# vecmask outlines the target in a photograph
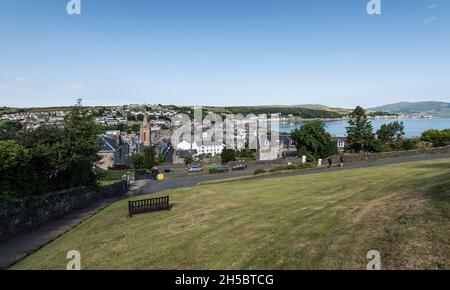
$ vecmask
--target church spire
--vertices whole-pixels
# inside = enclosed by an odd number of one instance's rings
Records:
[[[145,110],[143,122],[143,126],[145,127],[149,125],[148,114],[146,108]]]
[[[150,147],[151,145],[151,126],[148,117],[148,115],[146,107],[145,106],[144,118],[141,127],[140,133],[140,137],[143,143],[144,147]]]

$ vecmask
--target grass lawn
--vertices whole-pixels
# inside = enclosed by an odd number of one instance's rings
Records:
[[[127,201],[120,201],[108,207],[97,215],[14,266],[15,269],[65,269],[67,252],[74,249],[81,252],[83,269],[365,269],[368,261],[366,255],[369,250],[379,250],[382,257],[382,269],[450,269],[450,159],[440,160],[317,174],[305,176],[235,181],[174,190],[162,194],[170,194],[174,207],[169,211],[137,215],[131,219],[127,218]]]
[[[122,176],[126,174],[127,170],[107,170],[109,171],[105,171],[103,176],[102,176],[100,180],[100,184],[106,184],[121,180],[122,180]]]

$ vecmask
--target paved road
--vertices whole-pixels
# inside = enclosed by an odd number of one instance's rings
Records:
[[[149,180],[138,192],[139,195],[158,193],[165,190],[187,187],[191,187],[197,185],[202,182],[209,181],[220,180],[237,177],[253,176],[253,170],[249,171],[241,172],[233,172],[224,174],[212,175],[204,175],[184,177],[170,178],[163,181],[154,182]],[[329,168],[325,167],[315,169],[307,171],[297,171],[287,172],[271,175],[261,175],[256,178],[275,178],[291,176],[298,176],[322,173],[325,172],[339,171],[381,166],[393,164],[439,159],[446,158],[450,158],[450,154],[446,154],[444,155],[423,155],[403,157],[402,158],[388,159],[373,161],[367,161],[349,164],[346,164],[344,168],[336,167]]]
[[[23,233],[6,242],[0,243],[0,269],[4,269],[12,265],[47,244],[97,213],[101,210],[118,199],[112,199],[110,200],[105,200],[92,204],[88,207],[68,214],[56,221],[48,223],[27,233]],[[136,181],[125,198],[137,195],[157,193],[166,190],[194,186],[202,182],[216,180],[222,180],[228,178],[250,176],[253,174],[253,170],[242,172],[232,172],[220,175],[207,175],[173,178],[158,182],[152,182],[145,180]],[[382,160],[348,164],[343,168],[323,168],[306,171],[295,171],[265,176],[259,176],[256,178],[276,178],[290,176],[299,176],[341,170],[350,170],[360,168],[374,167],[392,164],[447,158],[450,158],[450,154],[444,155],[424,155]]]

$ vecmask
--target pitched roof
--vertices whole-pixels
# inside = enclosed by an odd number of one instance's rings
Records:
[[[107,135],[101,135],[99,136],[101,143],[101,147],[99,153],[112,153],[126,146],[128,146],[128,143],[121,138],[120,140],[120,144],[118,146],[116,143],[116,138],[115,136]]]

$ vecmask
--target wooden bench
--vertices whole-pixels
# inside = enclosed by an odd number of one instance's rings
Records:
[[[142,200],[133,201],[129,201],[129,216],[130,218],[135,214],[161,210],[169,210],[170,208],[169,196],[164,196],[166,197],[161,197]]]

